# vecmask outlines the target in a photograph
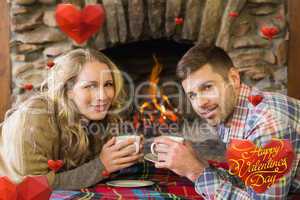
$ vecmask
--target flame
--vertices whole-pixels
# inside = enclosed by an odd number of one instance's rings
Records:
[[[146,102],[144,102],[140,108],[140,112],[143,113],[144,113],[145,108],[146,108],[150,107],[150,103]]]
[[[166,120],[171,120],[169,121],[175,122],[179,119],[178,118],[174,111],[174,109],[168,97],[165,95],[158,93],[158,88],[159,76],[162,70],[162,63],[161,65],[155,55],[153,55],[153,58],[155,62],[155,65],[154,65],[149,78],[150,85],[148,89],[148,93],[150,96],[149,100],[144,102],[143,103],[139,108],[139,115],[137,112],[134,116],[134,123],[135,127],[139,125],[141,121],[145,127],[153,123],[158,122],[159,124],[163,124],[166,123]],[[147,112],[145,111],[152,111],[151,113]]]
[[[155,62],[155,64],[150,75],[149,81],[150,83],[149,91],[148,92],[153,100],[153,98],[156,98],[157,92],[157,85],[159,81],[159,76],[162,70],[162,66],[158,61],[158,60],[154,54],[153,57],[153,58]]]
[[[172,111],[170,110],[168,110],[164,113],[167,118],[174,122],[178,121],[177,120],[177,115]]]
[[[139,126],[139,117],[137,111],[134,115],[133,122],[134,128],[136,128],[136,130]]]

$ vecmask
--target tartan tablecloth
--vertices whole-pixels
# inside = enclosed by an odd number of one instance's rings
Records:
[[[146,161],[132,167],[122,170],[118,173],[113,175],[113,176],[110,180],[131,179],[146,180],[150,180],[156,183],[153,186],[137,188],[125,188],[113,187],[105,185],[106,180],[90,188],[82,189],[79,191],[67,191],[57,190],[52,193],[51,200],[77,200],[81,199],[102,200],[117,200],[115,199],[131,200],[140,199],[147,200],[145,199],[162,200],[174,199],[179,200],[202,200],[202,197],[197,194],[195,190],[192,182],[187,179],[183,177],[178,176],[172,172],[166,169],[156,169],[152,163]]]

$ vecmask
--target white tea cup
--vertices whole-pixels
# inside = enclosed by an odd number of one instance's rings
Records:
[[[120,136],[116,136],[116,144],[117,144],[124,141],[130,140],[134,140],[135,142],[133,144],[135,147],[135,154],[139,153],[140,147],[141,137],[137,135],[122,135]]]
[[[183,137],[175,136],[161,136],[169,139],[170,139],[177,142],[182,143],[184,142],[184,138]],[[157,156],[157,153],[155,149],[156,147],[156,145],[163,145],[165,144],[160,144],[153,142],[150,147],[151,151],[152,154],[156,156]]]

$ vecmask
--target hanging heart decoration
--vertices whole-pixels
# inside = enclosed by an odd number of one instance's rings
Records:
[[[63,165],[63,161],[61,160],[48,160],[48,165],[49,169],[50,169],[55,172],[56,172],[60,169],[61,169]]]
[[[31,91],[33,88],[33,84],[29,83],[25,83],[22,87],[24,90]]]
[[[263,96],[259,95],[250,95],[252,96],[248,96],[248,99],[250,103],[254,106],[256,106],[263,100]]]
[[[99,4],[88,5],[81,11],[76,7],[72,4],[66,3],[58,4],[55,14],[56,21],[60,29],[76,42],[79,44],[81,44],[88,40],[94,34],[99,31],[103,24],[105,19],[105,12],[103,7]]]
[[[277,27],[273,26],[263,26],[261,29],[261,31],[262,35],[271,41],[274,37],[275,36],[279,33],[279,29]]]
[[[230,11],[228,15],[233,18],[235,18],[239,16],[239,13],[232,11],[231,12]]]
[[[52,60],[48,60],[46,66],[47,64],[47,68],[50,69],[55,65],[54,61]]]
[[[175,24],[178,25],[182,25],[184,21],[183,18],[179,17],[176,17],[175,20]]]

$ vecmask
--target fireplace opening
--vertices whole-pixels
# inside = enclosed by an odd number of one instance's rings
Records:
[[[136,83],[144,81],[146,77],[150,74],[155,62],[152,55],[155,55],[160,63],[163,67],[161,74],[160,73],[161,78],[168,77],[175,77],[176,66],[179,60],[187,50],[193,46],[192,44],[178,43],[174,41],[161,39],[159,40],[152,40],[136,42],[118,46],[111,48],[103,50],[103,52],[115,62],[121,69],[123,71],[129,74]]]
[[[191,106],[185,95],[180,82],[176,76],[176,67],[179,60],[193,44],[179,43],[173,41],[161,39],[157,40],[142,41],[118,46],[108,49],[102,51],[120,68],[123,73],[125,80],[125,87],[128,97],[130,106],[123,114],[120,132],[143,134],[146,138],[150,138],[161,135],[179,135],[192,140],[200,140],[210,134],[211,130],[193,111]],[[203,129],[206,134],[203,135]]]

